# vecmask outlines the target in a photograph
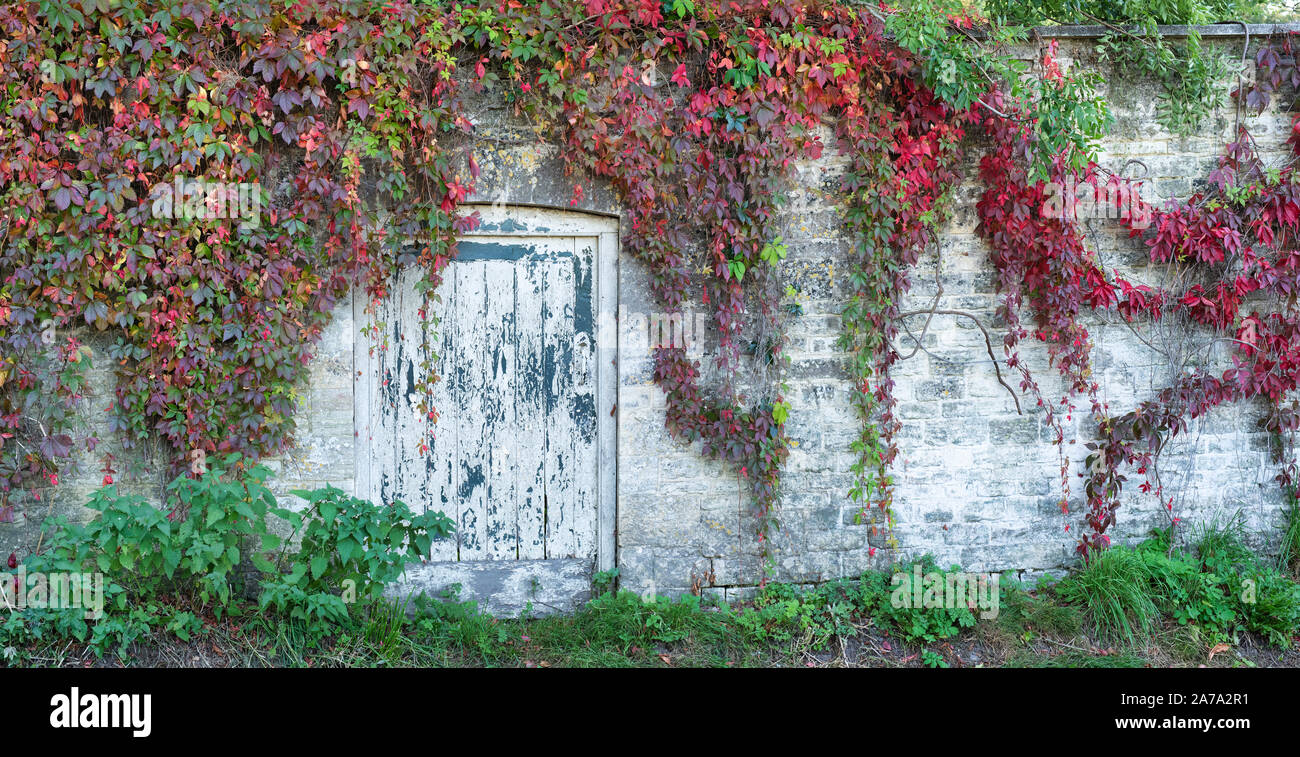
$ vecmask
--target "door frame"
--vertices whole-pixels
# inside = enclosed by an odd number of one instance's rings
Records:
[[[595,339],[596,375],[596,483],[597,529],[595,571],[610,571],[616,566],[617,478],[617,431],[616,408],[618,385],[617,363],[619,332],[617,325],[619,273],[618,269],[619,219],[618,215],[539,205],[484,203],[468,203],[461,205],[467,212],[478,212],[481,224],[473,231],[461,235],[461,239],[475,236],[510,237],[593,237],[597,240],[593,261],[596,308]],[[358,287],[353,293],[353,317],[358,339],[353,352],[353,404],[357,494],[369,490],[369,482],[362,483],[361,476],[368,476],[371,451],[369,423],[371,398],[376,390],[369,353],[367,329],[373,322],[373,313],[367,312],[369,299]]]

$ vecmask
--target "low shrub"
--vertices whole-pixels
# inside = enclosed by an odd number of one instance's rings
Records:
[[[929,555],[896,567],[892,573],[869,571],[856,578],[833,581],[805,590],[786,584],[771,584],[761,592],[752,606],[738,614],[739,625],[755,640],[785,642],[796,640],[815,648],[821,647],[832,637],[850,635],[856,631],[856,626],[870,620],[883,630],[896,633],[909,642],[932,642],[953,637],[976,624],[976,613],[969,604],[951,607],[915,602],[916,567],[927,580],[933,578],[946,585],[949,575],[960,570],[956,565],[947,572],[939,569]]]
[[[119,651],[158,628],[184,639],[201,629],[196,612],[220,616],[244,611],[237,598],[261,588],[260,605],[306,623],[311,633],[320,636],[349,618],[348,604],[377,597],[411,564],[429,555],[432,541],[452,533],[452,523],[441,513],[414,514],[401,502],[385,507],[353,498],[334,488],[296,492],[310,503],[305,513],[280,507],[266,484],[270,471],[263,466],[244,467],[238,454],[215,463],[199,478],[180,477],[167,486],[169,510],[160,510],[141,497],[120,492],[113,484],[93,493],[87,505],[99,514],[84,525],[57,517],[43,526],[46,548],[22,561],[29,574],[103,574],[103,616],[87,619],[83,610],[28,608],[6,620],[6,639],[40,640],[51,629],[89,643],[98,654],[115,647]],[[277,534],[273,519],[280,519],[293,535],[286,539]]]
[[[889,590],[877,608],[879,618],[890,624],[909,642],[931,642],[956,636],[963,629],[976,625],[976,615],[969,603],[965,606],[917,606],[915,602],[917,567],[927,583],[932,575],[947,586],[950,573],[960,573],[960,567],[954,565],[947,571],[940,570],[931,556],[927,555],[896,568],[889,580]]]
[[[276,513],[292,524],[295,531],[285,543],[286,548],[301,534],[300,548],[286,562],[283,548],[280,559],[273,565],[257,554],[253,562],[271,575],[261,584],[260,604],[309,623],[342,623],[348,619],[347,605],[359,599],[379,599],[387,586],[401,577],[407,566],[428,558],[433,540],[448,537],[454,528],[450,519],[438,511],[416,515],[400,501],[384,507],[352,496],[332,486],[312,491],[298,490],[293,493],[307,500],[310,507],[303,513],[280,510]],[[264,547],[276,543],[264,540]]]
[[[866,573],[858,578],[837,580],[806,589],[787,584],[769,584],[760,591],[753,604],[735,613],[736,621],[747,636],[757,642],[788,642],[793,640],[817,649],[833,637],[853,634],[856,629],[854,622],[872,615],[879,606],[882,597],[886,598],[883,575],[878,573]]]

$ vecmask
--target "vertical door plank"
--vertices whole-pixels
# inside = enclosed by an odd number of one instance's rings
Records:
[[[427,356],[425,321],[420,315],[425,299],[415,286],[422,276],[422,269],[412,265],[404,268],[396,277],[400,295],[395,319],[397,326],[394,345],[397,369],[394,381],[397,385],[395,398],[398,405],[395,409],[395,456],[396,464],[392,498],[403,502],[419,514],[428,508],[425,440],[427,427],[427,408],[429,401],[426,370]]]
[[[547,387],[545,382],[543,316],[544,298],[544,265],[549,249],[528,257],[515,265],[516,283],[516,303],[515,308],[517,329],[516,356],[517,369],[515,390],[516,424],[516,491],[518,506],[518,559],[543,559],[545,555],[545,515],[544,511],[546,432],[547,425],[546,408]]]
[[[562,503],[562,520],[572,525],[572,556],[587,556],[595,553],[597,530],[597,483],[595,325],[596,305],[594,279],[595,252],[598,238],[576,238],[573,262],[575,289],[572,378],[572,389],[568,401],[573,431],[570,439],[573,474],[573,491]]]
[[[575,282],[573,259],[573,239],[567,241],[569,255],[548,256],[542,265],[544,278],[544,303],[543,324],[545,352],[544,365],[546,384],[546,439],[544,508],[546,521],[546,557],[551,559],[577,556],[576,534],[571,510],[564,503],[574,495],[573,438],[575,431],[571,413],[573,370]]]
[[[618,303],[617,232],[605,232],[600,235],[596,261],[597,274],[595,284],[597,299],[596,352],[598,449],[597,488],[597,571],[609,571],[615,567],[615,536],[617,480],[616,459],[617,435],[617,357],[619,325],[616,318]]]
[[[487,296],[484,264],[473,261],[459,261],[450,266],[455,271],[456,291],[454,326],[455,353],[448,356],[448,377],[453,381],[452,396],[456,409],[457,457],[457,496],[460,503],[457,523],[459,560],[478,560],[486,557],[486,545],[481,532],[486,520],[487,470],[490,454],[490,440],[483,431],[487,408],[484,377],[490,375],[486,337]]]
[[[403,298],[401,275],[396,275],[387,297],[374,307],[377,329],[375,348],[378,377],[378,386],[375,395],[378,416],[372,428],[372,491],[375,503],[391,504],[395,497],[398,473],[396,425],[404,402],[401,377],[403,372],[400,361],[401,305]]]
[[[430,507],[458,523],[459,514],[459,498],[456,491],[459,453],[457,446],[457,418],[459,414],[453,399],[453,381],[449,376],[456,355],[451,333],[457,317],[454,313],[448,318],[448,306],[454,306],[456,283],[453,268],[444,269],[444,280],[439,289],[429,295],[431,316],[429,342],[433,370],[441,376],[432,388],[432,404],[439,417],[432,429],[429,452],[426,461],[429,484]],[[431,561],[455,561],[457,557],[457,536],[436,542],[431,547]]]
[[[353,354],[353,406],[356,494],[359,498],[373,500],[371,468],[373,451],[372,428],[379,413],[373,402],[378,382],[377,362],[372,351],[373,341],[369,327],[373,319],[373,314],[367,312],[369,297],[359,284],[352,293],[354,327],[358,329]]]
[[[486,369],[482,376],[482,400],[481,433],[486,445],[486,488],[483,533],[485,559],[516,559],[518,552],[516,483],[514,467],[516,457],[515,440],[516,420],[514,387],[516,380],[515,347],[517,340],[515,321],[514,261],[490,259],[483,262],[485,286],[484,351]]]

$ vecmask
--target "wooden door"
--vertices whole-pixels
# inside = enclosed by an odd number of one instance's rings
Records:
[[[461,239],[435,298],[418,290],[419,272],[412,269],[399,275],[388,301],[368,318],[388,340],[387,348],[375,350],[367,339],[358,348],[358,392],[369,396],[357,416],[367,438],[359,446],[357,493],[376,502],[403,501],[418,511],[440,510],[456,522],[455,537],[434,545],[434,561],[414,572],[406,588],[435,593],[459,583],[462,598],[473,598],[498,613],[569,611],[589,594],[591,572],[612,562],[612,501],[602,504],[602,474],[612,478],[612,451],[612,424],[600,424],[598,403],[609,404],[611,372],[598,369],[601,267],[617,237],[610,220],[565,214],[558,219],[536,210],[487,209],[480,232]],[[424,381],[432,369],[442,376],[437,382]],[[436,407],[436,424],[428,415]]]

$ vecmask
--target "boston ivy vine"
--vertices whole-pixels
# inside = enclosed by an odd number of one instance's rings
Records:
[[[1260,424],[1279,438],[1278,457],[1284,464],[1277,478],[1287,492],[1295,492],[1293,437],[1300,420],[1288,395],[1300,382],[1300,347],[1295,295],[1300,289],[1300,259],[1293,250],[1300,225],[1300,190],[1294,157],[1281,166],[1266,166],[1244,126],[1227,146],[1204,190],[1159,209],[1146,206],[1133,182],[1100,171],[1096,166],[1059,172],[1062,183],[1087,182],[1112,203],[1115,217],[1147,246],[1152,264],[1181,267],[1180,289],[1163,289],[1105,271],[1074,225],[1045,211],[1050,203],[1040,184],[1029,181],[1013,156],[1028,137],[999,122],[989,122],[998,148],[980,162],[986,190],[979,204],[980,229],[991,245],[1003,292],[1010,365],[1022,368],[1022,387],[1035,395],[1059,446],[1065,441],[1061,418],[1070,419],[1076,397],[1085,397],[1098,430],[1084,465],[1085,531],[1079,535],[1077,550],[1084,555],[1108,545],[1129,467],[1142,476],[1141,491],[1157,496],[1175,526],[1174,499],[1159,480],[1159,454],[1191,421],[1226,403],[1261,399],[1268,409]],[[1091,335],[1078,319],[1085,310],[1111,310],[1127,321],[1180,318],[1232,347],[1231,366],[1217,375],[1202,367],[1189,366],[1182,377],[1127,413],[1117,414],[1099,399],[1089,357]],[[1261,112],[1278,88],[1300,82],[1290,34],[1279,43],[1262,45],[1256,57],[1260,72],[1253,86],[1233,94],[1248,107]],[[1036,315],[1034,335],[1047,344],[1050,356],[1066,380],[1066,395],[1057,403],[1045,397],[1014,349],[1029,334],[1016,316],[1026,295]],[[1069,461],[1062,463],[1062,511],[1069,505]],[[1295,119],[1290,143],[1300,157],[1300,119]]]
[[[338,0],[269,6],[254,0],[43,0],[0,7],[0,239],[0,490],[40,489],[56,482],[77,445],[96,445],[83,428],[86,366],[93,356],[75,336],[86,327],[109,333],[116,384],[111,427],[129,441],[164,440],[177,463],[201,474],[204,455],[220,452],[275,453],[290,444],[296,390],[332,308],[356,285],[379,301],[399,268],[419,265],[432,295],[456,249],[455,237],[478,223],[460,208],[479,178],[476,159],[452,137],[474,133],[461,97],[468,89],[495,88],[522,113],[551,126],[582,203],[584,180],[601,177],[617,191],[629,222],[624,248],[646,267],[659,305],[673,313],[698,296],[710,306],[721,346],[714,366],[700,366],[673,345],[656,348],[654,376],[668,398],[667,428],[733,464],[754,497],[761,541],[777,526],[780,468],[788,453],[779,264],[785,255],[780,212],[793,163],[822,155],[827,134],[852,165],[844,180],[845,220],[855,239],[843,338],[861,419],[851,497],[888,529],[896,420],[889,373],[909,269],[935,240],[970,132],[983,132],[993,146],[980,162],[980,225],[1000,273],[1009,360],[1052,419],[1072,412],[1071,398],[1048,403],[1015,353],[1030,331],[1018,318],[1025,300],[1039,316],[1036,329],[1075,394],[1086,394],[1106,436],[1087,486],[1092,546],[1112,522],[1121,462],[1143,461],[1130,440],[1200,411],[1206,400],[1163,399],[1138,419],[1112,419],[1096,398],[1080,314],[1086,305],[1157,317],[1176,304],[1251,346],[1223,399],[1293,387],[1260,361],[1291,361],[1292,320],[1236,320],[1241,284],[1167,294],[1104,276],[1072,224],[1040,215],[1046,179],[1094,178],[1090,148],[1106,119],[1088,78],[1064,75],[1048,54],[1041,77],[1025,80],[997,34],[977,39],[959,2],[924,0],[906,10],[793,0],[631,0],[432,2]],[[1152,259],[1201,254],[1212,267],[1254,249],[1223,233],[1292,224],[1266,243],[1279,251],[1296,220],[1289,172],[1232,208],[1196,200],[1160,215]],[[1294,285],[1282,260],[1251,253],[1246,277],[1279,292]],[[1223,167],[1221,190],[1263,177],[1244,154]]]

